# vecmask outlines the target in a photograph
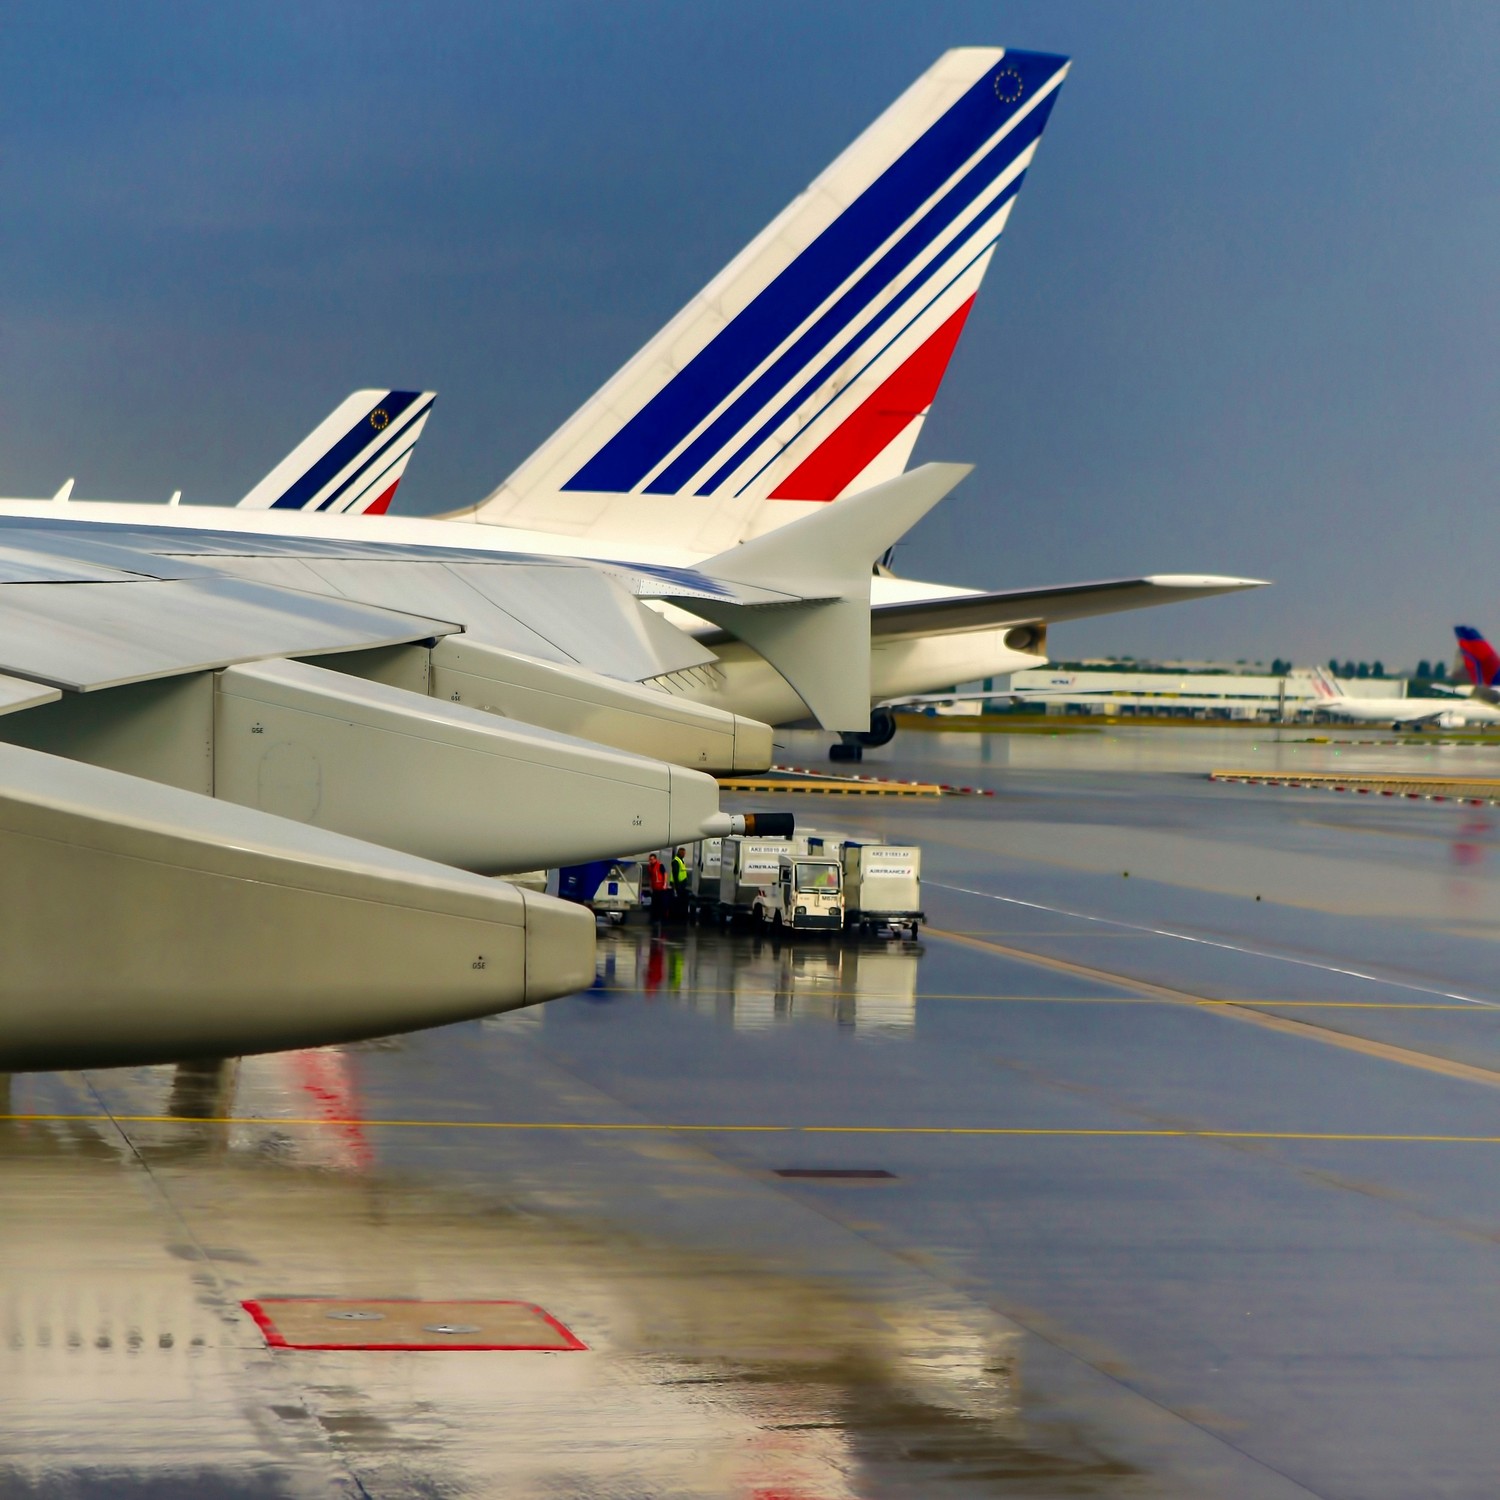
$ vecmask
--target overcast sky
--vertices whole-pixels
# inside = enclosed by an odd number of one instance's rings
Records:
[[[473,502],[502,479],[946,46],[981,42],[1063,52],[1075,62],[916,455],[976,462],[977,472],[897,554],[901,572],[969,585],[1021,586],[1152,572],[1225,572],[1274,578],[1274,591],[1057,629],[1056,651],[1313,658],[1446,656],[1456,619],[1500,631],[1495,492],[1499,472],[1500,6],[1492,3],[1071,3],[501,4],[90,4],[7,6],[0,60],[0,494],[49,494],[70,474],[84,498],[234,500],[352,387],[424,385],[442,393],[397,505],[415,513]]]

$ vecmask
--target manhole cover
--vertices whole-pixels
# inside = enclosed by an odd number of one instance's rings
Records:
[[[575,1351],[588,1347],[569,1330],[539,1306],[518,1300],[448,1301],[272,1297],[242,1302],[272,1348],[296,1350],[464,1350]]]
[[[896,1174],[884,1169],[842,1168],[785,1168],[775,1170],[775,1175],[783,1178],[825,1180],[895,1180]]]

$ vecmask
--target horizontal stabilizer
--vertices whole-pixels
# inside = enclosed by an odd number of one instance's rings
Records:
[[[709,559],[698,571],[719,581],[790,595],[784,604],[742,605],[694,600],[691,608],[757,650],[791,685],[823,728],[843,731],[868,729],[870,696],[870,591],[873,563],[971,472],[967,464],[928,464]]]

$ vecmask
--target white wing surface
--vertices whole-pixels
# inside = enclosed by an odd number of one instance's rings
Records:
[[[0,1070],[140,1063],[322,1044],[462,1019],[566,994],[593,978],[591,914],[482,878],[729,832],[710,770],[762,769],[771,759],[770,729],[715,708],[676,701],[628,679],[713,655],[642,606],[651,593],[738,597],[734,588],[692,575],[623,573],[586,564],[363,544],[0,518],[0,912]]]

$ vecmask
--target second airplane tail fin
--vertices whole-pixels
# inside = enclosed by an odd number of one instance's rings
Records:
[[[867,490],[902,473],[1068,69],[1063,56],[990,48],[960,48],[945,53],[638,354],[471,514],[480,521],[606,540],[664,543],[710,554],[800,515],[813,503]]]
[[[1342,687],[1327,669],[1320,666],[1309,669],[1309,676],[1312,683],[1314,695],[1320,702],[1326,703],[1344,698],[1346,695]]]
[[[1455,633],[1458,643],[1458,664],[1474,687],[1474,696],[1490,702],[1500,696],[1496,689],[1500,681],[1500,655],[1474,626],[1455,626]]]
[[[238,502],[238,507],[294,509],[331,513],[382,514],[388,507],[435,401],[434,392],[369,390],[355,391]]]

